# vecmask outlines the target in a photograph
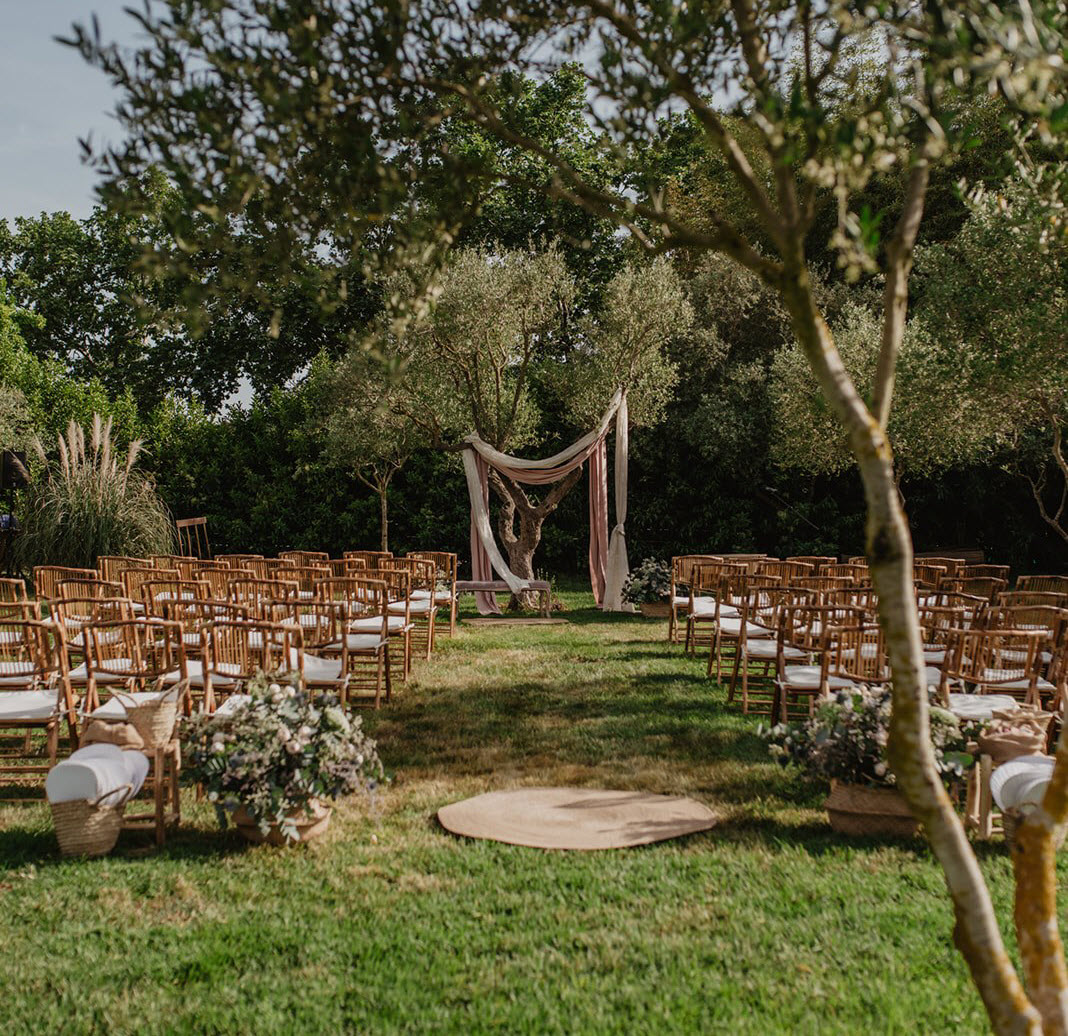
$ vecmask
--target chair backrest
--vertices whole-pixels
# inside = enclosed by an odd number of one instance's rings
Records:
[[[814,569],[817,573],[823,565],[837,563],[837,557],[825,556],[789,556],[784,561],[793,562],[799,562],[813,566]]]
[[[1062,575],[1022,575],[1017,578],[1016,585],[1016,591],[1034,591],[1064,593],[1068,593],[1068,576]]]
[[[969,610],[961,605],[948,605],[925,602],[919,605],[919,621],[924,645],[927,650],[937,650],[945,647],[951,637],[953,629],[967,628],[970,622]]]
[[[150,568],[154,567],[151,559],[129,556],[100,556],[97,560],[97,569],[101,578],[108,581],[121,582],[121,575],[124,570],[131,568]]]
[[[329,553],[324,551],[294,550],[287,550],[279,553],[278,558],[289,560],[297,565],[303,567],[311,566],[322,563],[327,563],[331,560]]]
[[[303,641],[300,628],[292,625],[259,620],[240,620],[220,619],[205,626],[202,631],[205,666],[209,679],[214,676],[240,682],[250,679],[259,671],[270,672],[303,668]]]
[[[51,620],[4,618],[0,624],[0,677],[0,693],[33,690],[49,686],[57,687],[64,712],[72,726],[75,722],[75,704],[69,678],[69,660],[63,626]]]
[[[117,598],[127,596],[122,583],[92,578],[63,579],[55,585],[55,600],[61,600],[69,598]]]
[[[824,602],[831,606],[849,608],[859,611],[869,616],[873,616],[877,613],[878,605],[878,597],[873,588],[869,586],[854,585],[848,587],[827,591],[824,595]]]
[[[0,578],[0,604],[26,602],[28,598],[25,580],[18,578]]]
[[[33,570],[33,582],[36,595],[40,599],[48,601],[56,598],[56,587],[59,582],[71,579],[97,579],[97,571],[93,569],[77,568],[61,566],[36,566]]]
[[[947,577],[952,578],[956,576],[961,568],[967,563],[963,558],[944,556],[938,556],[919,554],[914,556],[917,563],[935,565],[946,568]]]
[[[229,584],[232,580],[240,578],[256,578],[250,570],[234,569],[225,564],[220,564],[207,567],[195,567],[190,576],[195,580],[207,583],[210,589],[210,596],[215,599],[222,600],[228,598]]]
[[[90,622],[84,628],[86,668],[91,687],[95,684],[97,693],[108,688],[103,685],[119,678],[128,688],[131,684],[145,686],[165,675],[176,672],[181,680],[188,676],[181,628],[178,624],[154,617],[101,622]]]
[[[294,565],[279,571],[277,578],[281,578],[288,582],[296,582],[299,594],[309,598],[315,596],[317,583],[326,578],[330,578],[331,572],[329,565],[320,563],[308,565]]]
[[[207,516],[200,516],[191,518],[176,520],[175,524],[180,548],[184,555],[202,559],[211,557],[211,551],[207,528]]]
[[[163,617],[165,603],[174,600],[209,600],[213,594],[207,581],[184,579],[168,579],[166,580],[148,580],[141,584],[142,600],[147,614]]]
[[[1049,634],[1044,631],[975,627],[952,631],[942,672],[943,690],[953,681],[961,682],[980,693],[1003,692],[1032,701],[1036,700],[1040,663],[1040,653],[1049,643]]]
[[[848,576],[857,584],[865,584],[870,582],[870,571],[867,564],[862,562],[849,562],[847,563],[834,563],[823,566],[819,571],[818,575],[843,576]]]
[[[129,569],[122,572],[122,582],[126,592],[126,596],[132,600],[140,602],[143,598],[142,588],[145,583],[156,581],[176,581],[181,579],[181,572],[177,569],[154,568],[148,569],[139,568]]]
[[[992,601],[997,594],[1007,589],[1007,580],[1002,578],[981,576],[963,578],[957,577],[944,579],[938,588],[947,592],[963,593],[982,598],[988,602]]]
[[[356,560],[363,561],[366,568],[372,571],[376,571],[381,560],[385,559],[389,559],[393,557],[392,552],[388,551],[358,550],[360,551],[344,551],[342,558],[344,560]]]
[[[228,564],[231,568],[246,568],[245,562],[252,560],[263,560],[263,554],[222,554],[216,556],[215,560],[221,562]]]
[[[402,571],[409,574],[409,588],[410,592],[418,591],[433,592],[436,584],[436,567],[433,561],[407,558],[384,558],[379,560],[379,568],[377,573],[380,577],[384,577],[386,573]]]
[[[823,645],[824,630],[829,627],[862,625],[865,615],[859,610],[809,601],[798,601],[783,608],[780,617],[780,642],[801,650],[815,654],[819,652]]]
[[[318,600],[343,603],[351,616],[361,616],[386,615],[389,599],[387,582],[381,578],[351,577],[339,578],[333,577],[328,579],[320,580],[316,587]],[[398,573],[402,578],[407,579],[407,573]]]
[[[64,629],[68,646],[79,652],[84,652],[85,643],[82,637],[82,630],[89,624],[121,621],[134,618],[133,602],[125,597],[110,598],[92,597],[68,598],[55,601],[51,607],[52,616]]]
[[[928,563],[921,561],[915,561],[913,567],[913,576],[914,582],[918,588],[934,590],[938,588],[942,580],[948,577],[949,572],[945,565]]]
[[[450,589],[454,589],[457,577],[458,559],[455,553],[436,551],[414,551],[408,553],[407,557],[414,560],[434,563],[435,569],[435,582],[440,583],[445,583],[449,585]]]
[[[815,566],[806,562],[788,561],[777,561],[765,560],[758,563],[755,570],[755,574],[771,576],[779,580],[785,585],[791,585],[794,580],[807,576],[814,576],[816,572]]]
[[[792,582],[797,587],[815,590],[821,593],[826,593],[833,590],[844,589],[857,585],[852,576],[816,575],[795,578]]]
[[[709,554],[691,554],[671,557],[672,579],[672,597],[677,596],[682,589],[688,591],[694,587],[698,568],[704,565],[713,565],[723,560],[720,556]]]
[[[831,676],[868,684],[884,684],[890,681],[890,669],[886,654],[882,629],[877,623],[864,623],[826,627],[823,632],[821,645],[822,657],[822,679]]]
[[[227,589],[227,599],[247,607],[252,615],[259,616],[261,611],[268,602],[298,596],[298,582],[279,579],[264,579],[252,577],[242,577],[230,580]]]
[[[961,566],[954,574],[954,578],[962,578],[966,579],[977,578],[991,578],[1004,580],[1007,586],[1010,574],[1010,565],[983,564],[969,564]]]
[[[1053,644],[1060,644],[1064,637],[1068,622],[1068,609],[1060,608],[1047,605],[1005,605],[995,604],[986,609],[982,616],[983,628],[1028,630],[1046,632]]]
[[[1062,593],[1049,591],[1014,590],[1012,591],[1003,591],[997,595],[994,603],[999,606],[1012,607],[1030,607],[1046,606],[1058,608],[1068,608],[1068,592]]]
[[[270,609],[271,621],[278,624],[300,627],[305,650],[312,651],[328,647],[340,649],[343,654],[347,653],[346,638],[350,613],[348,605],[344,601],[310,600],[288,599],[271,602]]]

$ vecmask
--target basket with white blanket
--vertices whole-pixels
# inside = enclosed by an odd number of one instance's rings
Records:
[[[98,856],[107,854],[115,845],[121,828],[126,804],[141,788],[147,775],[150,760],[141,752],[121,749],[118,745],[99,743],[78,750],[51,770],[46,781],[46,795],[50,804],[61,854],[65,856]]]

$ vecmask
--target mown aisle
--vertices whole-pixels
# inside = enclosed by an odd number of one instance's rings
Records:
[[[232,834],[216,831],[211,810],[188,801],[187,823],[163,853],[144,855],[137,840],[123,840],[115,857],[95,862],[60,862],[44,808],[0,811],[0,932],[7,950],[0,964],[0,1032],[340,1032],[695,1033],[982,1031],[983,1017],[949,940],[950,920],[938,871],[919,844],[847,844],[831,836],[819,807],[824,792],[769,763],[753,721],[726,707],[722,692],[703,678],[704,667],[663,642],[664,626],[582,609],[589,596],[574,595],[569,626],[462,630],[381,713],[366,716],[393,778],[387,789],[342,805],[324,842],[297,850],[249,849]],[[455,839],[438,829],[432,814],[444,802],[517,783],[565,783],[691,794],[725,812],[723,824],[706,834],[631,851],[560,853]],[[1007,917],[1008,862],[1001,850],[990,850],[986,864]]]

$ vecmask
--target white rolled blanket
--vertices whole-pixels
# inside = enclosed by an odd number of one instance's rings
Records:
[[[96,743],[76,751],[67,759],[60,762],[49,772],[46,782],[46,793],[49,803],[56,803],[81,800],[93,801],[128,784],[132,786],[131,795],[136,794],[144,783],[149,767],[149,760],[142,752],[122,749],[112,744]],[[122,796],[116,795],[114,800],[119,801]]]

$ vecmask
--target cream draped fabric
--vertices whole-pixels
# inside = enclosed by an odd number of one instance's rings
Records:
[[[564,450],[553,456],[539,460],[517,458],[498,451],[475,434],[466,437],[463,459],[471,506],[472,578],[477,581],[490,581],[495,571],[514,594],[527,588],[527,582],[510,571],[494,539],[489,514],[488,472],[491,467],[517,482],[544,485],[557,481],[588,460],[590,464],[589,508],[590,520],[589,565],[593,590],[598,605],[615,611],[621,608],[620,590],[627,575],[627,562],[623,528],[626,514],[627,466],[627,410],[625,393],[620,388],[613,396],[608,408],[597,427]],[[615,473],[616,524],[609,541],[608,531],[607,476],[605,441],[613,416],[616,424]],[[481,614],[500,613],[494,594],[478,593],[476,598]]]

